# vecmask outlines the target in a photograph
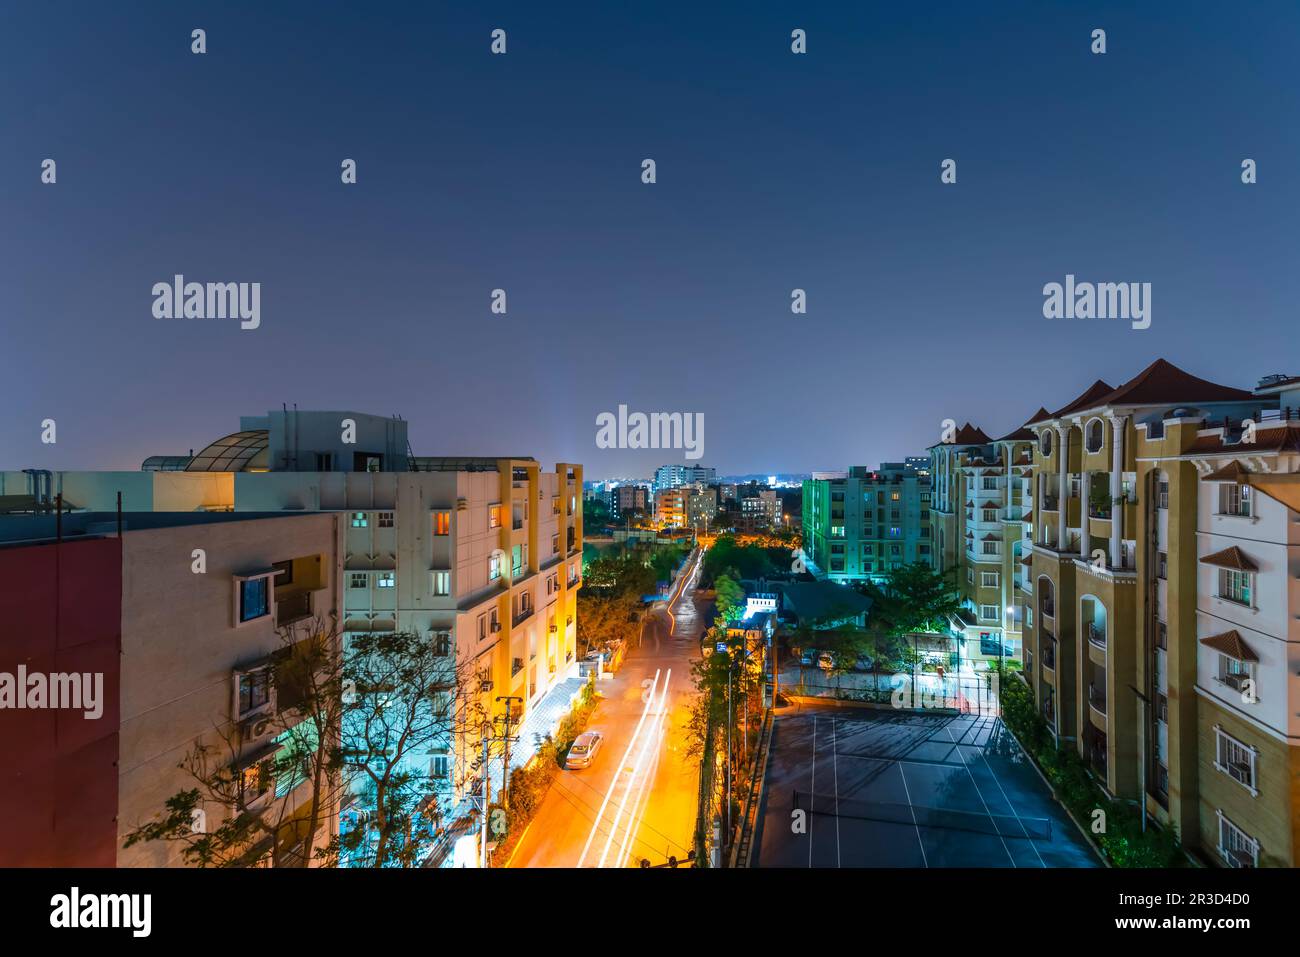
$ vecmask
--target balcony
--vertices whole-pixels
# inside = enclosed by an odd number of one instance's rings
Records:
[[[1048,599],[1043,601],[1040,613],[1042,617],[1055,619],[1055,608],[1053,600]]]
[[[1099,625],[1095,622],[1088,622],[1086,626],[1087,637],[1090,643],[1102,649],[1106,648],[1106,633],[1104,625]]]
[[[534,613],[534,608],[530,606],[521,609],[512,616],[512,627],[517,627],[531,617]]]
[[[1040,646],[1040,662],[1042,667],[1048,670],[1055,671],[1056,662],[1055,659],[1055,648],[1054,643],[1046,643]]]
[[[511,671],[511,676],[513,677],[518,675],[523,669],[524,663],[522,658],[512,658]]]
[[[1088,699],[1090,708],[1104,718],[1107,713],[1107,705],[1104,688],[1099,688],[1094,684],[1090,684],[1088,691]]]
[[[304,591],[295,594],[291,594],[283,597],[277,596],[276,605],[276,622],[278,626],[283,626],[312,617],[312,592]]]

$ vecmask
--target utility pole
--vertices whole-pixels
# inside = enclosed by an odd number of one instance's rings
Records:
[[[490,770],[488,761],[489,741],[489,719],[485,717],[483,724],[482,756],[483,794],[480,859],[480,866],[484,869],[488,869],[488,847],[490,796]]]
[[[512,702],[518,702],[522,704],[524,699],[520,696],[507,695],[495,697],[497,702],[505,701],[505,709],[503,717],[504,723],[504,734],[502,740],[504,745],[502,803],[508,801],[510,769],[509,759],[510,753],[510,744],[517,739],[513,738],[511,732],[512,710]]]

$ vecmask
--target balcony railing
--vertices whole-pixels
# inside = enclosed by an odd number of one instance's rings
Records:
[[[1104,689],[1100,689],[1094,684],[1090,684],[1088,691],[1088,698],[1090,706],[1099,713],[1103,715],[1107,714],[1106,707],[1106,699]]]
[[[1099,626],[1094,622],[1089,622],[1086,627],[1088,638],[1091,643],[1103,649],[1106,647],[1106,632],[1104,626]]]
[[[531,617],[534,613],[534,608],[530,606],[526,608],[521,609],[512,616],[512,626],[517,626]]]
[[[1050,600],[1045,600],[1042,604],[1041,613],[1044,617],[1055,618],[1055,610],[1054,601]]]
[[[1042,647],[1040,655],[1041,666],[1049,670],[1055,670],[1055,653],[1053,645],[1049,644]]]

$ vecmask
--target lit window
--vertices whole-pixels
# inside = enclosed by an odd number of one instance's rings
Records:
[[[238,711],[241,718],[250,712],[270,702],[271,673],[269,668],[262,668],[251,672],[240,673],[238,677]]]
[[[1220,569],[1218,597],[1230,601],[1249,606],[1251,602],[1251,590],[1250,573],[1231,569]]]
[[[391,588],[395,587],[395,574],[391,572],[382,572],[378,574],[377,587],[382,588]]]
[[[267,577],[259,577],[239,581],[239,622],[247,622],[265,616],[269,614],[269,585]]]
[[[499,504],[489,505],[489,521],[488,525],[489,529],[493,529],[500,528],[502,523],[502,506]]]
[[[450,571],[434,571],[432,574],[432,594],[435,596],[446,596],[450,595]]]
[[[1251,513],[1251,486],[1235,483],[1225,483],[1220,490],[1220,514],[1249,517]]]
[[[368,527],[368,518],[366,512],[355,512],[351,514],[351,526],[355,528],[363,528]]]
[[[450,532],[450,512],[446,511],[439,511],[434,513],[434,525],[433,534],[436,536],[447,536]]]

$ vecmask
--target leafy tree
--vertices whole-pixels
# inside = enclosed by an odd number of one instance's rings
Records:
[[[714,583],[716,597],[715,601],[718,621],[724,623],[734,620],[738,617],[738,612],[744,606],[745,598],[745,590],[739,583],[726,574],[718,576]]]
[[[936,572],[926,563],[910,563],[889,570],[885,582],[880,587],[867,583],[863,589],[874,599],[873,618],[891,634],[900,635],[916,632],[939,632],[945,629],[948,616],[957,612],[961,606],[960,596],[950,577]]]
[[[245,749],[240,724],[228,722],[195,743],[179,764],[196,785],[168,797],[160,815],[128,832],[124,847],[157,840],[181,843],[183,861],[196,867],[237,867],[255,864],[269,846],[275,866],[305,866],[314,859],[323,864],[334,863],[328,849],[315,847],[316,834],[326,815],[336,813],[343,789],[343,760],[338,741],[342,715],[343,656],[337,631],[320,618],[279,629],[281,644],[269,667],[270,686],[275,690],[276,709],[260,717],[270,725],[264,736],[280,745],[274,757],[249,768],[240,763]],[[307,785],[309,789],[297,803],[286,799],[289,793]]]

